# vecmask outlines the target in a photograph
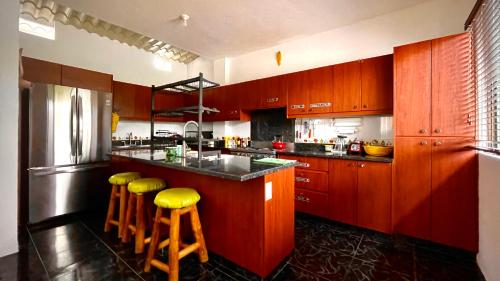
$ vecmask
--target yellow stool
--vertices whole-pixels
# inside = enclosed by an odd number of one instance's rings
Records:
[[[127,185],[131,182],[135,180],[140,178],[140,174],[135,172],[128,172],[124,173],[119,173],[114,175],[110,177],[108,181],[112,184],[112,188],[110,197],[106,219],[104,228],[104,232],[109,232],[112,225],[118,226],[118,237],[122,236],[123,227],[124,225],[126,208],[127,196]],[[116,202],[116,198],[120,198],[119,207],[119,216],[118,221],[114,219],[114,215]],[[120,187],[120,190],[117,188]]]
[[[179,260],[192,252],[196,251],[201,263],[208,262],[208,254],[202,231],[196,204],[200,200],[200,196],[194,189],[186,188],[173,188],[160,191],[155,198],[154,203],[157,207],[153,228],[151,240],[146,259],[144,272],[149,272],[152,266],[169,273],[169,281],[177,281],[179,277]],[[179,237],[180,216],[190,212],[191,223],[195,238],[195,243],[189,245],[182,243]],[[156,251],[162,249],[169,245],[169,250],[168,265],[154,258]],[[159,243],[160,229],[161,223],[165,224],[170,226],[169,238]],[[163,209],[171,209],[170,215],[170,219],[163,217]],[[179,252],[179,246],[182,248]]]
[[[144,207],[145,194],[161,190],[165,188],[166,184],[162,179],[156,178],[142,178],[129,183],[128,188],[130,194],[127,207],[127,211],[124,224],[124,228],[122,238],[122,242],[126,243],[130,241],[131,234],[135,234],[135,253],[142,253],[144,250],[144,244],[149,243],[151,238],[145,238],[146,225],[145,222],[145,212],[150,210],[149,206]],[[135,223],[132,223],[132,218],[135,210]]]

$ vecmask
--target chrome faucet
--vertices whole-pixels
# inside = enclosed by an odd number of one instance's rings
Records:
[[[129,142],[129,146],[132,146],[132,137],[133,133],[131,132],[129,133],[127,133],[127,135]]]
[[[186,158],[187,144],[185,140],[186,136],[186,129],[188,125],[192,124],[196,126],[198,129],[199,125],[197,122],[193,121],[187,121],[183,128],[183,134],[182,151],[182,157],[185,158]],[[200,137],[199,135],[198,137]]]

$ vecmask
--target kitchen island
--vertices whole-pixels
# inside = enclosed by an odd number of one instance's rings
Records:
[[[224,155],[218,158],[207,160],[176,158],[166,159],[163,151],[154,152],[142,150],[112,151],[113,168],[117,171],[131,171],[140,172],[143,177],[156,177],[164,179],[169,187],[190,187],[195,189],[202,195],[198,205],[203,231],[209,251],[213,252],[262,277],[266,277],[291,254],[294,248],[294,167],[297,163],[290,163],[283,165],[261,164],[247,157]]]

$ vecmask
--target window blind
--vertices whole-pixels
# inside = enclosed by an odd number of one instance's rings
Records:
[[[477,94],[476,131],[476,137],[478,148],[500,153],[500,97],[499,93],[500,85],[500,0],[484,0],[479,2],[468,28],[472,35],[472,42],[474,61],[474,77]]]

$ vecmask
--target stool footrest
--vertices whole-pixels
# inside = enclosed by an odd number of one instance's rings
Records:
[[[152,259],[154,260],[151,260],[151,265],[167,273],[169,273],[170,272],[169,267],[168,265],[156,259]]]
[[[178,255],[179,255],[179,259],[181,259],[187,255],[193,252],[198,250],[200,246],[200,243],[196,242],[192,244],[181,250]]]
[[[110,220],[109,223],[117,226],[119,225],[119,222],[115,220]]]

